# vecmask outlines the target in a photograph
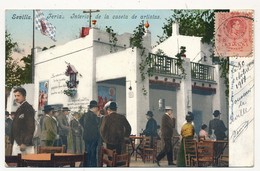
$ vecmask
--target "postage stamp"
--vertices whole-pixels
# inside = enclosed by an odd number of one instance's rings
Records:
[[[215,13],[215,56],[230,57],[252,57],[253,49],[253,13],[251,12],[218,12],[220,13]]]

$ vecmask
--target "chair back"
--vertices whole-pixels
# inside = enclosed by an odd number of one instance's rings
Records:
[[[63,145],[58,147],[48,146],[38,146],[37,151],[39,153],[65,153],[65,145]]]
[[[124,153],[126,154],[119,154],[121,155],[116,154],[115,159],[115,165],[113,166],[118,167],[129,167],[130,163],[130,157],[128,153]]]
[[[202,141],[197,143],[197,157],[198,165],[201,166],[208,166],[213,165],[214,161],[214,142],[210,141]]]
[[[152,146],[151,141],[151,137],[147,136],[144,136],[142,143],[141,148],[150,148]]]
[[[184,147],[185,163],[186,166],[193,166],[196,164],[194,164],[197,158],[197,151],[196,140],[195,140],[192,138],[185,138],[183,139]]]
[[[144,163],[146,161],[151,161],[151,159],[154,163],[157,153],[157,137],[153,137],[153,139],[150,138],[152,137],[144,137],[143,139],[142,146],[141,150]]]
[[[204,136],[198,136],[198,142],[206,140],[206,137]]]
[[[13,167],[21,167],[21,154],[17,154],[19,155],[11,156],[5,156],[5,162],[8,166]]]
[[[115,150],[111,150],[104,147],[101,147],[101,166],[103,167],[104,165],[108,167],[113,167],[115,164],[115,160],[116,154]]]

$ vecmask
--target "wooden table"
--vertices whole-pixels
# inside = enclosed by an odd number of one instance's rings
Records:
[[[70,165],[71,167],[75,167],[75,162],[84,161],[85,155],[86,154],[78,154],[60,153],[41,153],[39,154],[23,154],[21,157],[22,162],[22,166],[29,167],[59,167],[67,165]]]
[[[130,140],[131,140],[132,152],[131,151],[130,155],[134,155],[135,153],[136,158],[135,156],[135,160],[137,160],[137,155],[140,155],[142,159],[142,153],[140,152],[139,151],[140,146],[142,143],[144,137],[142,136],[129,136]],[[136,143],[136,140],[140,140],[139,143]]]

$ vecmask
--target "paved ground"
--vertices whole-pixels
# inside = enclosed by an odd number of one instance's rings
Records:
[[[136,162],[134,157],[131,157],[130,166],[131,167],[137,167],[135,168],[144,167],[158,167],[158,165],[157,164],[152,162],[153,161],[148,161],[144,163],[140,158],[137,158]],[[166,159],[162,159],[160,162],[161,167],[176,167],[176,165],[174,165],[168,166],[168,163]],[[176,161],[173,162],[176,163]]]

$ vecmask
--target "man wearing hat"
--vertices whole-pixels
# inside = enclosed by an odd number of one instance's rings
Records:
[[[160,166],[159,161],[166,155],[167,155],[168,165],[174,165],[173,160],[173,150],[172,139],[175,127],[175,124],[176,120],[173,116],[173,110],[171,106],[166,106],[165,109],[165,113],[162,117],[161,124],[161,134],[162,138],[164,141],[164,146],[161,152],[157,155],[156,160],[157,165]]]
[[[152,148],[153,143],[153,139],[157,137],[157,123],[155,119],[153,117],[153,112],[151,111],[147,111],[146,115],[148,120],[146,126],[145,131],[144,129],[143,133],[145,136],[149,136],[151,137],[150,142]]]
[[[125,116],[122,115],[117,113],[117,106],[116,102],[112,101],[111,101],[109,105],[106,109],[107,113],[107,114],[103,119],[100,129],[101,136],[106,144],[107,148],[112,150],[116,150],[117,155],[118,154],[122,154],[122,149],[125,144],[125,139],[130,137],[131,131],[131,127]]]
[[[32,141],[35,128],[35,118],[34,120],[35,111],[32,106],[26,100],[26,91],[23,87],[18,87],[12,92],[14,92],[15,100],[19,105],[18,109],[16,110],[14,118],[12,123],[11,136],[11,143],[13,146],[12,151],[12,155],[17,155],[18,153],[27,154],[34,153],[34,148],[33,143]]]
[[[98,123],[98,119],[97,114],[98,116],[98,106],[97,101],[93,100],[91,102],[90,100],[89,108],[88,112],[83,115],[80,119],[80,121],[79,121],[83,128],[83,139],[85,143],[85,150],[87,153],[86,159],[86,163],[84,162],[83,166],[86,167],[97,167],[97,150],[99,135]]]
[[[224,123],[220,118],[220,114],[221,114],[219,110],[215,110],[213,113],[214,118],[209,122],[209,136],[212,137],[212,134],[215,134],[216,140],[223,140],[227,137],[225,133],[226,130],[227,132],[227,129]],[[218,157],[219,156],[220,156],[222,152],[223,146],[223,144],[214,144],[214,151]]]
[[[59,135],[61,139],[62,143],[62,145],[65,145],[65,151],[67,151],[68,146],[67,139],[69,132],[70,128],[67,116],[69,113],[70,109],[68,107],[64,107],[62,108],[62,112],[61,114],[57,116],[57,119],[59,127],[58,129],[59,131]]]
[[[73,118],[70,122],[70,124],[72,132],[72,147],[73,153],[78,154],[82,154],[82,141],[83,129],[80,123],[79,124],[80,113],[78,112],[74,112],[73,114]]]
[[[54,108],[50,105],[45,105],[43,110],[45,114],[44,118],[43,119],[42,126],[41,130],[42,130],[40,138],[41,138],[41,146],[53,146],[55,139],[58,137],[57,132],[57,126],[56,122],[53,118],[53,110]]]
[[[220,118],[220,114],[221,114],[219,110],[215,110],[213,113],[214,119],[210,120],[209,125],[209,135],[210,137],[213,133],[213,129],[217,140],[223,140],[227,137],[225,133],[226,130],[227,132],[227,129],[224,123]]]

